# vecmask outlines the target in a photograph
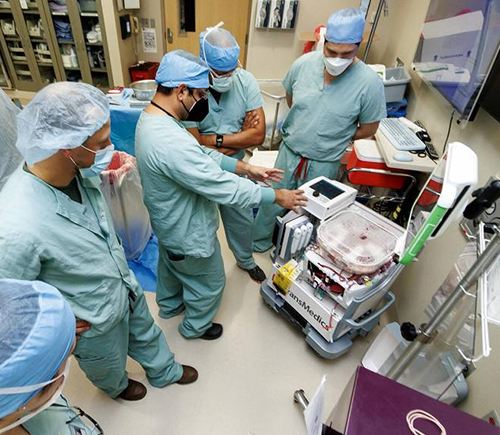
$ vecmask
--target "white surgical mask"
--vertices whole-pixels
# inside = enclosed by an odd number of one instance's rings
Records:
[[[82,145],[84,149],[95,154],[95,160],[93,165],[88,168],[80,168],[80,172],[83,178],[89,178],[97,176],[106,169],[109,165],[113,157],[114,153],[114,145],[111,145],[103,149],[98,151],[94,151],[89,149]]]
[[[347,59],[335,57],[333,58],[324,56],[324,63],[327,70],[329,74],[333,76],[337,76],[343,73],[352,63],[354,59],[353,58]]]
[[[38,384],[20,387],[0,388],[0,394],[4,395],[26,393],[34,392],[48,385],[53,383],[62,377],[63,377],[63,381],[48,401],[35,410],[28,413],[6,427],[0,429],[0,434],[5,433],[16,427],[21,425],[46,409],[55,403],[61,394],[68,377],[70,368],[70,359],[68,359],[64,371],[56,377],[46,382]]]
[[[212,74],[212,82],[211,87],[216,91],[222,93],[229,91],[231,88],[233,80],[233,74],[225,76],[219,77],[216,76]]]

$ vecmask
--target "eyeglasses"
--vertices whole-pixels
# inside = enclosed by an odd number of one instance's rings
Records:
[[[240,70],[240,67],[237,67],[236,69],[228,73],[219,75],[212,70],[210,70],[210,74],[212,75],[212,78],[218,78],[216,79],[227,78],[231,77],[235,74]]]
[[[95,431],[95,435],[104,435],[104,431],[96,420],[88,414],[84,412],[81,408],[77,407],[71,407],[71,409],[75,412],[75,416],[66,422],[67,425],[69,425],[79,418],[83,418],[86,420],[84,421],[89,421],[94,427]]]

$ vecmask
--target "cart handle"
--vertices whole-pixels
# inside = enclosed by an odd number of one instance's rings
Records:
[[[360,329],[380,316],[395,302],[396,297],[392,292],[388,291],[384,296],[388,301],[379,309],[371,313],[368,317],[364,319],[360,322],[356,322],[355,320],[351,319],[345,319],[344,322],[348,324],[351,328],[356,329]]]

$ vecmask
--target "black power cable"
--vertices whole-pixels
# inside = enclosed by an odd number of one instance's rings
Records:
[[[447,135],[443,145],[443,156],[447,148],[448,142],[450,135],[452,127],[452,123],[454,118],[454,115],[455,111],[453,110],[451,114]]]

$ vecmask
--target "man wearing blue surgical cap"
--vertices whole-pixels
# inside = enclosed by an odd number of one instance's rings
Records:
[[[75,356],[81,368],[92,383],[114,399],[138,400],[146,396],[146,386],[129,378],[126,371],[127,355],[141,363],[152,386],[160,388],[173,383],[189,383],[197,379],[197,371],[190,366],[182,366],[176,362],[163,334],[150,314],[143,291],[128,266],[123,249],[114,229],[110,211],[100,188],[99,173],[107,167],[113,155],[113,147],[110,142],[109,104],[104,93],[93,86],[81,83],[60,82],[47,86],[38,93],[18,116],[17,147],[27,162],[10,177],[0,194],[0,278],[41,280],[56,287],[68,301],[79,321],[78,332],[81,336],[75,350]]]
[[[233,36],[228,31],[217,26],[208,29],[200,34],[200,57],[205,60],[210,69],[210,85],[208,94],[209,112],[203,121],[198,123],[186,122],[185,125],[189,132],[197,138],[200,144],[241,160],[245,155],[245,148],[261,145],[265,138],[265,116],[262,108],[263,103],[258,83],[252,74],[238,66],[240,48]],[[236,259],[238,266],[247,272],[253,280],[260,283],[265,280],[266,276],[253,257],[253,213],[251,209],[221,205],[219,208],[228,244]]]
[[[72,434],[91,435],[101,434],[99,426],[91,427],[81,419],[79,410],[73,409],[61,394],[69,373],[70,357],[75,345],[75,319],[71,307],[54,287],[39,281],[25,281],[0,279],[0,369],[0,434],[23,434],[40,435],[55,434],[68,435]]]
[[[222,334],[222,325],[212,322],[220,304],[225,282],[224,267],[217,235],[218,223],[218,204],[250,208],[260,204],[275,202],[284,208],[295,208],[305,202],[301,191],[276,190],[258,185],[233,173],[244,175],[259,181],[279,181],[280,170],[256,167],[200,145],[196,138],[185,129],[181,121],[203,122],[209,111],[209,105],[206,93],[209,86],[209,68],[201,59],[187,52],[178,50],[166,54],[162,59],[156,78],[158,90],[152,102],[141,115],[136,129],[136,154],[144,191],[144,201],[149,211],[153,228],[159,240],[159,256],[157,290],[157,302],[160,308],[160,317],[167,318],[175,316],[185,311],[185,316],[179,326],[180,333],[187,338],[218,339]]]
[[[332,179],[336,178],[341,158],[351,140],[357,140],[373,136],[377,130],[380,120],[386,116],[386,107],[383,83],[372,69],[356,57],[363,36],[364,26],[364,13],[357,9],[344,9],[333,14],[328,21],[323,52],[317,51],[306,54],[296,60],[283,81],[290,111],[283,125],[283,143],[280,148],[275,167],[285,170],[284,178],[276,187],[295,188],[321,175]],[[272,236],[276,216],[284,211],[278,207],[271,205],[260,208],[254,227],[254,250],[261,253],[272,247]]]

